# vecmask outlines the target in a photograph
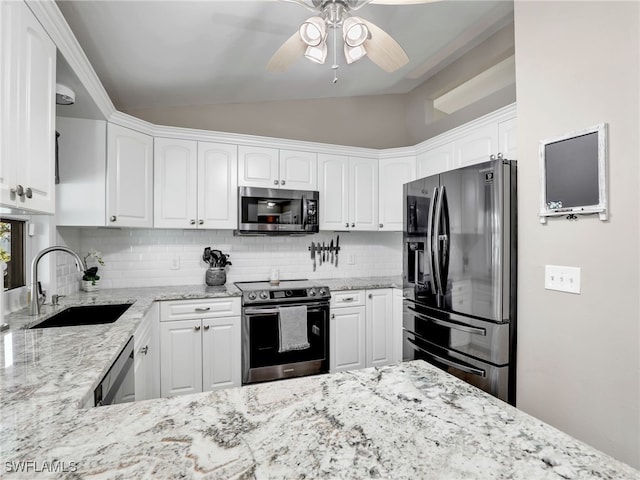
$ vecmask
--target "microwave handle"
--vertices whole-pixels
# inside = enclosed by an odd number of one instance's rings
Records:
[[[308,211],[307,200],[306,195],[302,195],[302,226],[303,230],[306,230],[306,228],[308,220]]]

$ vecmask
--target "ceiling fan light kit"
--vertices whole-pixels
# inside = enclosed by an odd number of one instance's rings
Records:
[[[333,63],[331,67],[334,72],[333,84],[337,82],[337,69],[339,68],[337,56],[337,29],[342,28],[343,51],[348,65],[368,55],[372,62],[387,72],[392,72],[406,65],[410,61],[401,46],[387,33],[375,25],[361,18],[349,15],[351,11],[357,10],[369,3],[388,3],[380,0],[289,0],[317,13],[303,22],[296,33],[279,48],[268,63],[267,70],[274,72],[285,71],[301,54],[316,63],[325,64],[328,49],[327,42],[329,28],[333,29]],[[394,3],[423,3],[431,0],[394,0]]]

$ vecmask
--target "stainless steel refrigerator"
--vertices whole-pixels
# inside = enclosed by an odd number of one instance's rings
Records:
[[[515,397],[517,241],[516,216],[516,161],[498,159],[413,181],[404,185],[404,248],[403,360],[422,359],[515,406]]]

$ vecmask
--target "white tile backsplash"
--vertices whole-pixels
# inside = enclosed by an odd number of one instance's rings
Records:
[[[232,265],[227,268],[227,282],[263,280],[268,279],[272,268],[279,268],[280,279],[303,278],[329,278],[362,277],[402,274],[402,234],[395,232],[340,232],[340,258],[338,268],[329,263],[318,265],[314,273],[308,248],[312,241],[328,244],[339,234],[328,232],[308,236],[260,237],[234,236],[231,230],[124,229],[59,227],[59,237],[74,245],[83,257],[91,248],[100,251],[106,264],[100,268],[102,288],[125,288],[151,286],[190,285],[203,284],[207,265],[201,259],[204,247],[220,250],[229,255]],[[72,289],[74,281],[79,284],[73,261],[69,256],[69,260],[60,258],[58,266],[58,288]],[[179,270],[171,270],[171,262],[174,257],[179,257]],[[348,264],[351,256],[355,264]]]

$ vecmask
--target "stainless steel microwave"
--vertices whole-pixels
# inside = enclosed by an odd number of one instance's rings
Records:
[[[238,234],[264,234],[268,235],[281,234],[310,234],[319,232],[319,191],[311,191],[276,189],[249,187],[239,187],[238,204]]]

